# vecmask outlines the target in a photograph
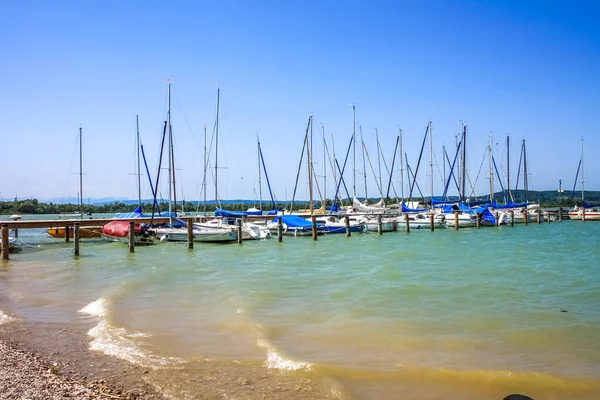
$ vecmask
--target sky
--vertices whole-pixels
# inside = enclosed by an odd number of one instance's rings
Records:
[[[312,114],[312,156],[315,173],[314,197],[334,197],[335,187],[331,165],[334,156],[342,166],[350,140],[356,131],[356,159],[351,149],[343,179],[351,195],[365,196],[374,197],[379,197],[378,180],[386,193],[398,131],[402,130],[403,182],[397,154],[392,177],[392,193],[408,195],[406,161],[414,172],[428,122],[432,122],[433,194],[442,194],[450,167],[444,165],[443,148],[452,160],[463,123],[467,125],[467,166],[471,189],[477,195],[489,194],[489,143],[504,187],[509,170],[512,190],[516,187],[522,143],[525,139],[529,190],[548,190],[572,190],[582,149],[585,190],[600,190],[600,44],[600,4],[594,1],[470,1],[462,0],[400,1],[236,1],[4,1],[0,20],[2,89],[0,93],[1,141],[0,199],[77,197],[79,193],[79,127],[82,131],[83,200],[108,197],[137,199],[136,116],[152,181],[157,177],[163,124],[167,117],[168,81],[171,85],[171,115],[177,200],[202,200],[205,186],[208,200],[215,199],[215,164],[219,199],[269,199],[264,172],[259,186],[258,137],[270,183],[276,200],[291,199],[297,185],[296,199],[309,199],[306,159],[297,173],[308,121]],[[426,196],[431,191],[430,143],[428,137],[416,181]],[[162,169],[158,197],[168,199],[167,169]],[[204,173],[204,126],[209,154],[206,186],[202,185]],[[142,165],[142,198],[153,197]],[[214,144],[218,89],[219,93],[218,150]],[[330,158],[324,158],[323,130]],[[510,167],[507,162],[507,135],[510,139]],[[498,177],[494,175],[494,191],[501,190]],[[524,186],[521,166],[518,187]],[[575,190],[581,191],[581,174]],[[166,148],[162,167],[167,167]]]

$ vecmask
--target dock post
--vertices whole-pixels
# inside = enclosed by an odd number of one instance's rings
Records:
[[[481,227],[481,222],[482,214],[480,213],[476,213],[476,227],[479,228]]]
[[[130,221],[129,223],[128,242],[129,251],[130,253],[134,252],[135,244],[135,234],[134,221]]]
[[[347,216],[345,216],[344,219],[345,220],[346,236],[349,237],[351,236],[351,230],[349,221],[349,217]]]
[[[409,217],[408,213],[405,213],[405,225],[406,233],[410,233],[410,230]]]
[[[524,225],[528,225],[529,213],[527,209],[525,209],[524,214]]]
[[[69,241],[69,227],[67,226],[65,226],[65,242],[68,243]]]
[[[187,248],[189,249],[193,249],[194,245],[193,244],[193,219],[189,217],[186,221],[187,225]]]
[[[1,238],[2,244],[1,248],[2,258],[4,260],[8,260],[9,258],[9,243],[8,226],[7,224],[3,224],[1,228]]]
[[[312,224],[312,237],[315,242],[317,239],[317,231],[316,220],[316,216],[314,215],[311,216]]]
[[[434,213],[430,214],[430,231],[433,232],[434,232],[434,214],[432,214]]]
[[[563,218],[563,209],[561,206],[559,209],[559,222],[562,222]]]
[[[541,224],[542,222],[542,213],[540,208],[537,209],[537,214],[538,224]]]
[[[283,232],[282,219],[280,216],[278,219],[277,232],[278,238],[278,242],[280,242],[281,244],[283,237]]]
[[[378,214],[377,217],[377,230],[379,235],[381,235],[383,234],[382,227],[382,218],[381,214]]]
[[[242,243],[242,220],[243,219],[239,218],[237,220],[237,243],[240,244]]]
[[[581,209],[582,213],[582,218],[581,218],[584,223],[585,221],[585,208],[583,208],[583,205]]]
[[[74,242],[74,256],[79,256],[80,254],[80,248],[79,244],[80,236],[80,223],[78,222],[74,222],[74,236],[73,234]]]
[[[455,226],[455,230],[458,230],[459,228],[459,216],[458,211],[454,211],[454,218]]]
[[[494,215],[495,219],[495,224],[497,228],[500,224],[499,223],[499,213],[496,211]]]
[[[514,225],[514,210],[510,210],[510,226],[513,227]]]

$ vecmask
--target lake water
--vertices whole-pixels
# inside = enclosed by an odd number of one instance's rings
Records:
[[[21,230],[19,240],[30,245],[0,265],[0,293],[12,301],[11,310],[3,309],[0,317],[70,324],[95,323],[89,332],[91,349],[160,371],[154,384],[168,386],[171,398],[185,398],[204,384],[179,377],[174,371],[211,361],[246,368],[263,365],[319,380],[333,396],[342,399],[501,399],[509,393],[522,393],[538,399],[600,399],[600,223],[566,221],[510,227],[406,232],[320,236],[315,243],[309,238],[285,237],[282,244],[275,239],[223,245],[195,243],[192,251],[185,244],[163,243],[127,253],[127,245],[100,240],[82,241],[80,258],[73,258],[71,245],[50,237],[42,230]]]

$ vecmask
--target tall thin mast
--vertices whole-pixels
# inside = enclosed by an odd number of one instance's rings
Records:
[[[263,209],[262,200],[262,192],[261,171],[261,153],[260,142],[258,134],[257,135],[257,147],[258,167],[258,174],[259,194],[259,208],[262,212]]]
[[[400,181],[401,191],[402,201],[404,201],[404,175],[403,177],[404,171],[403,153],[402,136],[402,129],[398,127],[399,135],[399,141],[400,161]]]
[[[327,168],[326,163],[326,154],[327,156],[326,148],[327,148],[325,136],[325,129],[323,125],[322,126],[323,149],[323,170],[324,190],[323,190],[325,202],[327,201],[326,186],[327,181],[326,176],[326,172]]]
[[[584,160],[583,153],[583,136],[581,139],[581,177],[582,195],[582,203],[584,200],[584,170],[583,165],[584,167],[583,158]]]
[[[79,144],[80,150],[79,164],[80,173],[79,171],[80,179],[80,189],[79,193],[80,193],[79,199],[80,217],[83,218],[83,202],[82,181],[82,174],[83,176],[82,169],[82,128],[80,125],[79,132]]]
[[[433,186],[434,188],[433,175],[433,149],[432,128],[432,123],[433,122],[429,121],[429,128],[430,150],[430,185],[431,201],[433,202],[434,191]]]
[[[488,158],[489,176],[490,192],[489,196],[490,202],[494,200],[493,191],[493,174],[492,157],[492,153],[493,135],[490,135],[490,142],[488,145]]]
[[[314,211],[313,201],[312,184],[312,158],[311,149],[312,145],[308,143],[309,139],[308,135],[306,135],[305,138],[306,141],[305,144],[307,151],[307,159],[308,173],[309,195],[309,200],[310,214],[312,218]],[[312,114],[309,118],[309,122],[311,137],[312,142]]]
[[[359,126],[360,133],[361,137],[362,150],[363,170],[364,181],[365,189],[365,204],[368,204],[367,182],[366,166],[365,147],[363,135],[362,130],[362,126]]]
[[[523,161],[524,181],[524,192],[525,202],[527,202],[528,192],[528,175],[527,170],[526,153],[526,149],[525,140],[523,139],[522,145],[523,157]]]
[[[206,186],[207,163],[207,142],[206,125],[204,125],[204,157],[203,184],[203,188],[204,202],[203,211],[205,216],[206,214],[206,209],[207,195],[206,191],[207,185]]]
[[[384,187],[382,186],[381,167],[381,158],[380,154],[381,152],[379,140],[378,136],[378,132],[377,128],[375,128],[376,136],[377,147],[378,163],[379,184],[380,188]]]
[[[507,184],[508,200],[509,198],[512,203],[512,197],[510,189],[510,138],[508,135],[506,144],[507,148]]]
[[[463,129],[462,146],[463,144],[462,153],[462,157],[461,164],[462,162],[461,179],[461,201],[465,201],[466,183],[466,132],[467,128],[466,124],[463,123]]]
[[[168,161],[169,181],[168,179],[169,187],[169,191],[168,189],[169,197],[168,201],[169,221],[169,227],[172,228],[172,206],[171,202],[172,198],[172,153],[169,147],[168,156]],[[167,80],[168,84],[168,102],[167,123],[169,139],[168,142],[170,147],[172,146],[172,141],[171,118],[171,85],[170,80]]]
[[[141,172],[140,167],[141,169],[140,160],[140,145],[139,122],[139,117],[136,113],[136,138],[137,160],[137,176],[138,196],[138,200],[140,209],[140,211],[142,206],[141,193]]]
[[[355,130],[356,125],[356,121],[355,114],[356,116],[355,108],[355,104],[351,104],[351,105],[353,109],[353,137],[352,135],[353,141],[353,196],[356,197],[356,128]]]
[[[216,125],[215,148],[215,204],[219,203],[218,202],[218,168],[218,143],[219,121],[220,86],[221,85],[217,84],[217,95],[216,118]]]

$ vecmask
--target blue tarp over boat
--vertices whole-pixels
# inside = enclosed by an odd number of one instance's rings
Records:
[[[231,217],[240,218],[251,215],[262,215],[262,211],[259,210],[255,211],[230,211],[222,209],[217,207],[215,211],[215,216],[226,217]]]
[[[582,201],[581,204],[582,207],[585,208],[599,207],[600,205],[600,204],[591,204],[584,201]]]
[[[278,219],[281,218],[283,223],[285,223],[288,227],[305,228],[312,228],[312,222],[298,216],[294,215],[284,215],[275,217],[272,222],[278,222]],[[321,226],[323,224],[317,224],[317,226]]]
[[[428,210],[427,208],[419,208],[415,209],[407,207],[404,203],[402,203],[401,208],[402,212],[405,213],[424,212]]]

